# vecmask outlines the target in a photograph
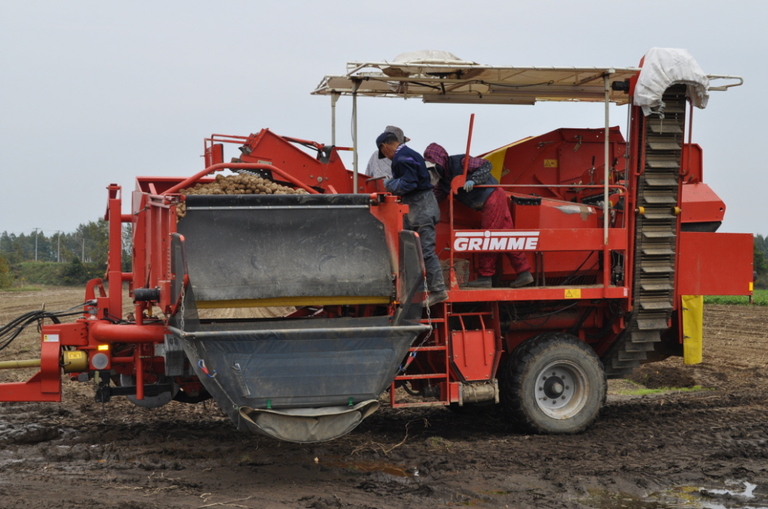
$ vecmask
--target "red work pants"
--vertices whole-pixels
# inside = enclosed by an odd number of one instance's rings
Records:
[[[481,210],[481,225],[482,229],[491,230],[513,229],[514,227],[507,201],[506,193],[500,188],[496,188],[486,201]],[[478,272],[480,276],[493,276],[496,271],[496,263],[499,253],[491,253],[478,254]],[[530,271],[531,267],[525,254],[519,251],[511,251],[505,253],[510,261],[513,268],[519,274],[526,271]]]

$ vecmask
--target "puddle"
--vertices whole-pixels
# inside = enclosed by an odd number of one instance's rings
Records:
[[[661,502],[657,497],[652,497],[642,498],[620,492],[613,492],[605,490],[589,490],[590,498],[578,500],[583,504],[596,509],[612,509],[616,508],[629,509],[670,509],[678,506],[671,505]]]
[[[746,481],[729,481],[725,483],[727,488],[718,489],[703,488],[699,489],[700,496],[704,498],[711,498],[714,500],[702,500],[702,507],[706,509],[732,509],[736,508],[745,509],[763,509],[768,508],[768,505],[764,504],[754,505],[755,498],[754,491],[758,486],[754,484]]]
[[[589,498],[580,501],[598,509],[612,509],[616,508],[639,509],[768,509],[768,503],[762,500],[758,502],[754,493],[757,488],[755,484],[745,481],[726,481],[722,487],[677,486],[663,492],[650,494],[645,497],[639,497],[619,492],[619,493],[602,490],[591,490]]]
[[[365,473],[377,473],[384,474],[402,482],[410,479],[419,477],[419,470],[415,467],[409,467],[378,461],[352,461],[333,458],[321,460],[315,457],[315,462],[326,467],[338,468]]]

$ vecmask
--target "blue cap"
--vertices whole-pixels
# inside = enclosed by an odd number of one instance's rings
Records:
[[[381,159],[385,158],[384,154],[381,152],[380,147],[382,144],[387,143],[394,141],[399,141],[397,135],[392,132],[385,131],[385,132],[379,135],[376,140],[376,145],[379,150],[378,154],[378,158]]]

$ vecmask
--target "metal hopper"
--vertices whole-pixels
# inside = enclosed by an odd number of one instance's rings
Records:
[[[349,432],[378,407],[377,398],[390,385],[413,340],[429,328],[420,324],[421,304],[415,297],[423,280],[423,264],[417,238],[410,232],[390,232],[387,225],[372,214],[370,195],[207,195],[187,197],[187,215],[179,222],[172,248],[175,274],[184,274],[188,284],[174,289],[183,303],[170,330],[180,339],[188,359],[207,390],[238,426],[291,442],[314,442],[332,439]],[[278,305],[301,306],[367,306],[369,316],[283,318],[266,320],[201,320],[197,308]]]

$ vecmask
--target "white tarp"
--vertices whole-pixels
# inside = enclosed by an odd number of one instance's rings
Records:
[[[476,62],[465,61],[459,58],[450,52],[438,50],[422,50],[418,51],[402,53],[396,57],[393,62],[395,63],[414,64],[419,63],[452,65],[450,64],[471,65]]]
[[[668,87],[674,84],[688,84],[688,95],[696,107],[705,108],[709,97],[709,80],[687,50],[683,49],[657,48],[651,48],[645,56],[640,74],[635,89],[634,104],[641,107],[646,116],[653,112],[657,112],[662,105],[662,96]]]

